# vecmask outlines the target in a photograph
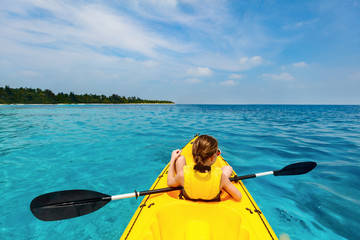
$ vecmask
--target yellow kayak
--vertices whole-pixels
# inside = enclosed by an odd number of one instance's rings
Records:
[[[120,239],[121,240],[183,240],[188,239],[201,240],[215,240],[220,239],[233,240],[248,239],[250,240],[259,239],[263,240],[278,239],[265,217],[248,191],[243,183],[241,181],[232,183],[239,189],[243,196],[241,201],[237,202],[224,191],[221,194],[221,202],[196,202],[179,199],[180,190],[173,191],[145,196],[129,223]],[[152,186],[151,190],[164,188],[168,188],[167,181],[167,174],[169,165],[167,165],[158,177]],[[182,154],[187,159],[192,159],[192,144],[197,136],[182,149]],[[213,166],[222,167],[228,164],[220,154]]]

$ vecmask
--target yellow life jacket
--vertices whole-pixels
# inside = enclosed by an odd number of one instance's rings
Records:
[[[188,199],[195,200],[203,200],[207,201],[218,200],[220,195],[220,187],[222,172],[221,168],[215,167],[212,166],[210,171],[202,172],[198,171],[194,169],[194,165],[187,165],[183,167],[184,179],[184,183],[183,192],[184,196]]]

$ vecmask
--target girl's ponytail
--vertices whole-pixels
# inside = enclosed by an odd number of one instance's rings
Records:
[[[193,154],[193,158],[196,165],[203,165],[203,161],[200,155],[196,153],[195,156],[193,152]]]

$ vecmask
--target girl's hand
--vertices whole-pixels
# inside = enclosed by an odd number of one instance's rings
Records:
[[[173,151],[171,157],[171,161],[174,162],[178,159],[181,153],[181,150],[177,149]]]

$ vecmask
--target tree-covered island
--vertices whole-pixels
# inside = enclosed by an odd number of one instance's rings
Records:
[[[87,94],[81,95],[75,94],[71,91],[70,94],[59,92],[61,93],[56,94],[47,88],[46,90],[27,88],[11,88],[8,86],[0,87],[0,104],[79,104],[83,103],[92,104],[143,104],[141,103],[150,104],[175,104],[171,101],[161,100],[147,100],[141,99],[137,97],[129,97],[121,96],[114,94],[108,97],[104,95]]]

